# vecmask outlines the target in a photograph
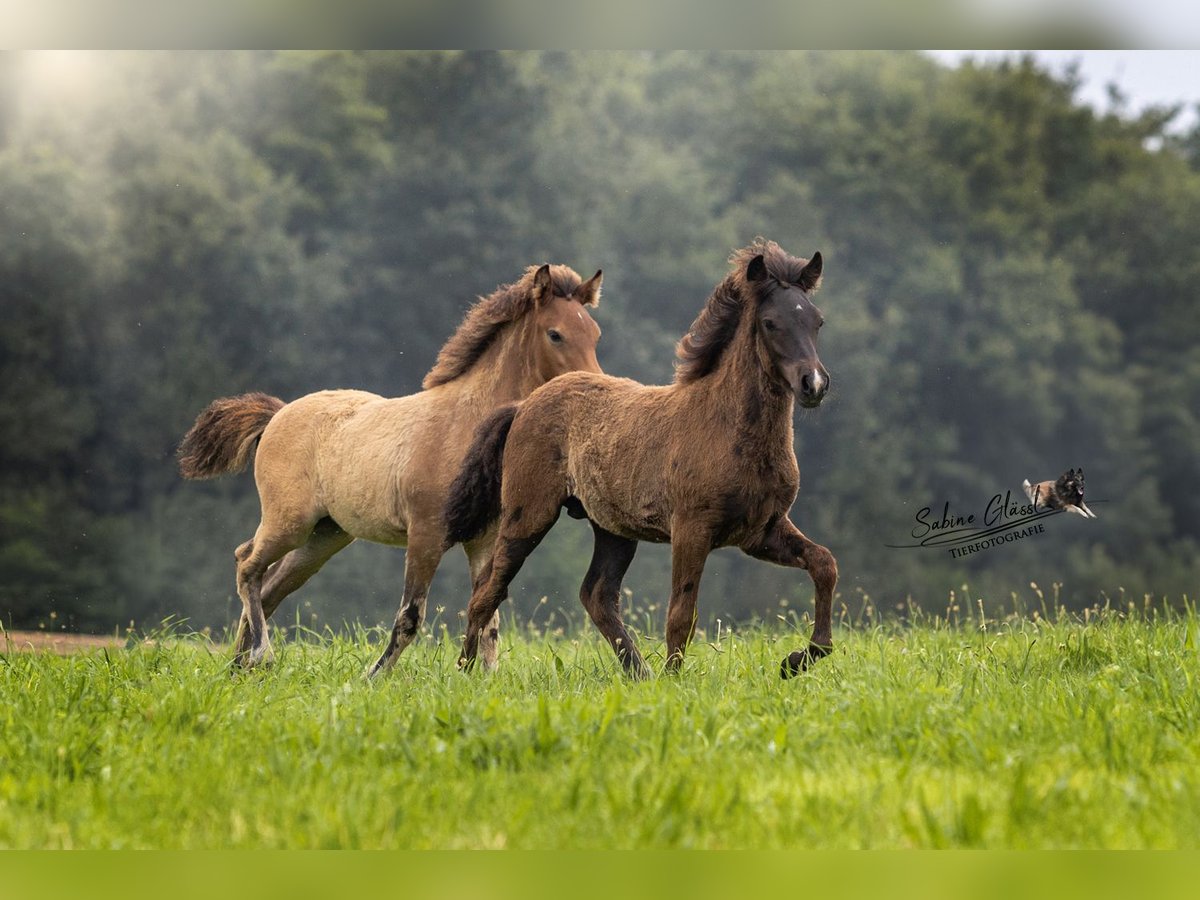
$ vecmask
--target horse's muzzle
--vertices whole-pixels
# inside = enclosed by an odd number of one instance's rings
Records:
[[[814,408],[820,405],[828,391],[830,381],[827,374],[818,368],[809,371],[800,376],[798,385],[793,385],[797,401],[805,408]]]

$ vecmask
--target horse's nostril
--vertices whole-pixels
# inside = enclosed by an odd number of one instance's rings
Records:
[[[799,396],[807,402],[819,402],[828,389],[829,379],[816,369],[812,369],[802,375],[799,382]]]

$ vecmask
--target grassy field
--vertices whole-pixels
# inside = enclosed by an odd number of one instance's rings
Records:
[[[430,638],[409,650],[390,679],[371,686],[361,676],[379,643],[375,634],[278,641],[278,664],[266,672],[231,678],[223,653],[200,637],[159,636],[152,642],[66,654],[0,653],[0,847],[587,847],[812,848],[825,847],[1200,847],[1200,621],[1192,614],[1121,615],[1109,612],[1080,619],[1064,616],[980,623],[861,624],[839,631],[837,652],[794,681],[778,679],[779,659],[804,643],[789,625],[708,636],[694,644],[682,676],[631,684],[619,678],[607,648],[585,629],[578,638],[511,633],[503,641],[501,672],[488,676],[455,672],[456,643]]]

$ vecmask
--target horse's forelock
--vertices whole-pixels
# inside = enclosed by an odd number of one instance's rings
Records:
[[[582,279],[573,269],[564,265],[551,265],[550,271],[552,290],[554,296],[565,298],[570,298],[575,290],[582,284]]]
[[[768,273],[771,277],[788,284],[800,285],[802,280],[802,272],[811,260],[793,256],[785,251],[776,243],[758,236],[750,245],[732,252],[729,261],[733,269],[731,275],[744,279],[746,268],[755,256],[762,255]]]

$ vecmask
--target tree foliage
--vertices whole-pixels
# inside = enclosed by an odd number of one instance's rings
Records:
[[[11,625],[59,620],[89,627],[182,614],[198,624],[224,622],[235,605],[230,551],[257,523],[251,479],[185,485],[174,475],[173,447],[198,410],[215,397],[260,388],[290,399],[321,387],[359,387],[395,396],[412,391],[471,301],[532,263],[550,260],[606,272],[601,361],[608,371],[656,383],[671,378],[672,348],[723,273],[727,252],[763,233],[801,256],[820,248],[827,259],[822,357],[834,376],[831,401],[796,420],[803,483],[793,518],[839,557],[845,603],[944,605],[947,590],[967,581],[998,605],[1033,582],[1062,582],[1069,604],[1091,603],[1103,592],[1195,593],[1200,532],[1200,256],[1200,138],[1169,132],[1173,110],[1099,113],[1076,102],[1074,75],[1052,76],[1028,59],[947,69],[916,53],[344,53],[103,54],[91,59],[91,89],[56,97],[17,55],[0,62],[0,526],[0,615]],[[896,551],[923,505],[980,509],[990,496],[1082,464],[1101,517],[1093,523],[1055,521],[1045,538],[956,561],[943,551]],[[386,618],[398,600],[400,559],[396,551],[353,546],[296,598],[325,620]],[[706,605],[713,613],[760,617],[811,595],[804,575],[719,552],[706,575]],[[516,583],[526,612],[544,594],[569,611],[590,552],[587,529],[564,520]],[[643,548],[627,582],[639,598],[665,595],[669,554]],[[459,610],[466,600],[465,566],[448,557],[432,601]]]

